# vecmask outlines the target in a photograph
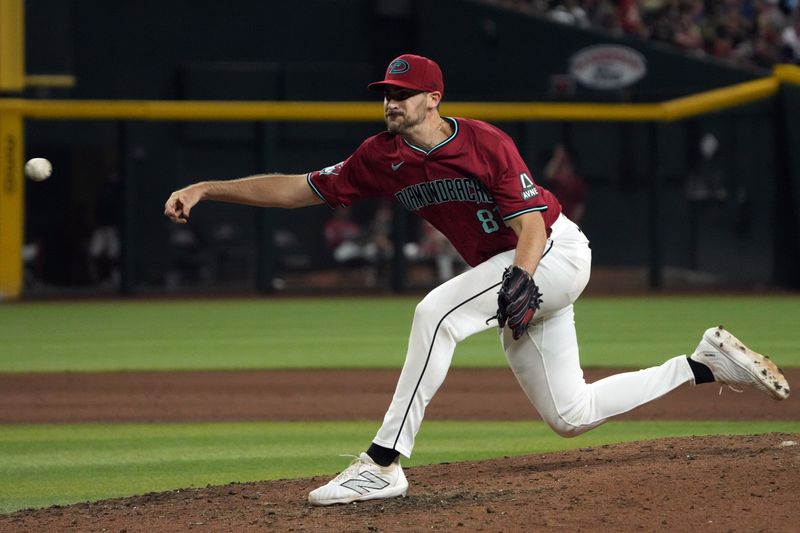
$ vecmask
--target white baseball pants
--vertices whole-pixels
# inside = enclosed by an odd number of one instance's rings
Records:
[[[499,332],[510,367],[533,406],[554,431],[566,437],[579,435],[618,415],[657,398],[694,379],[685,355],[677,356],[656,367],[610,376],[591,384],[585,382],[579,360],[579,351],[574,321],[573,304],[585,287],[590,277],[591,255],[588,240],[573,222],[561,215],[554,225],[534,278],[542,293],[543,301],[525,335],[515,342],[508,327]],[[410,457],[427,406],[445,379],[457,343],[474,334],[496,326],[496,321],[486,322],[497,312],[497,295],[504,270],[512,263],[515,251],[511,250],[498,255],[435,288],[416,306],[406,359],[389,409],[373,442]]]

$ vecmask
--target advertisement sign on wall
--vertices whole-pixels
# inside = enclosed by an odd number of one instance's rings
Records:
[[[630,86],[644,77],[647,71],[645,57],[640,53],[632,48],[619,45],[604,45],[591,46],[581,49],[572,56],[569,61],[569,68],[572,75],[580,84],[592,89],[609,90],[621,89]]]

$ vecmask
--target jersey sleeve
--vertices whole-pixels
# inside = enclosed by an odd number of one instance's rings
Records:
[[[495,174],[491,191],[498,206],[503,220],[509,220],[526,213],[537,211],[544,212],[550,208],[549,195],[533,181],[530,171],[510,138],[504,136],[495,152]]]
[[[377,194],[367,160],[365,147],[363,143],[351,156],[341,162],[307,174],[307,181],[314,192],[324,201],[333,208],[350,206],[356,200],[372,197]]]

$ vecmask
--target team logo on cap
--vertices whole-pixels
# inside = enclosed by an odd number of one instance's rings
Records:
[[[389,65],[388,74],[401,74],[407,72],[410,68],[409,63],[402,59],[396,59]]]

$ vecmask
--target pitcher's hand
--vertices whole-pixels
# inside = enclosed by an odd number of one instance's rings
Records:
[[[184,224],[188,222],[191,209],[195,205],[202,199],[202,193],[201,188],[193,185],[177,191],[173,192],[165,204],[164,213],[173,223]]]

